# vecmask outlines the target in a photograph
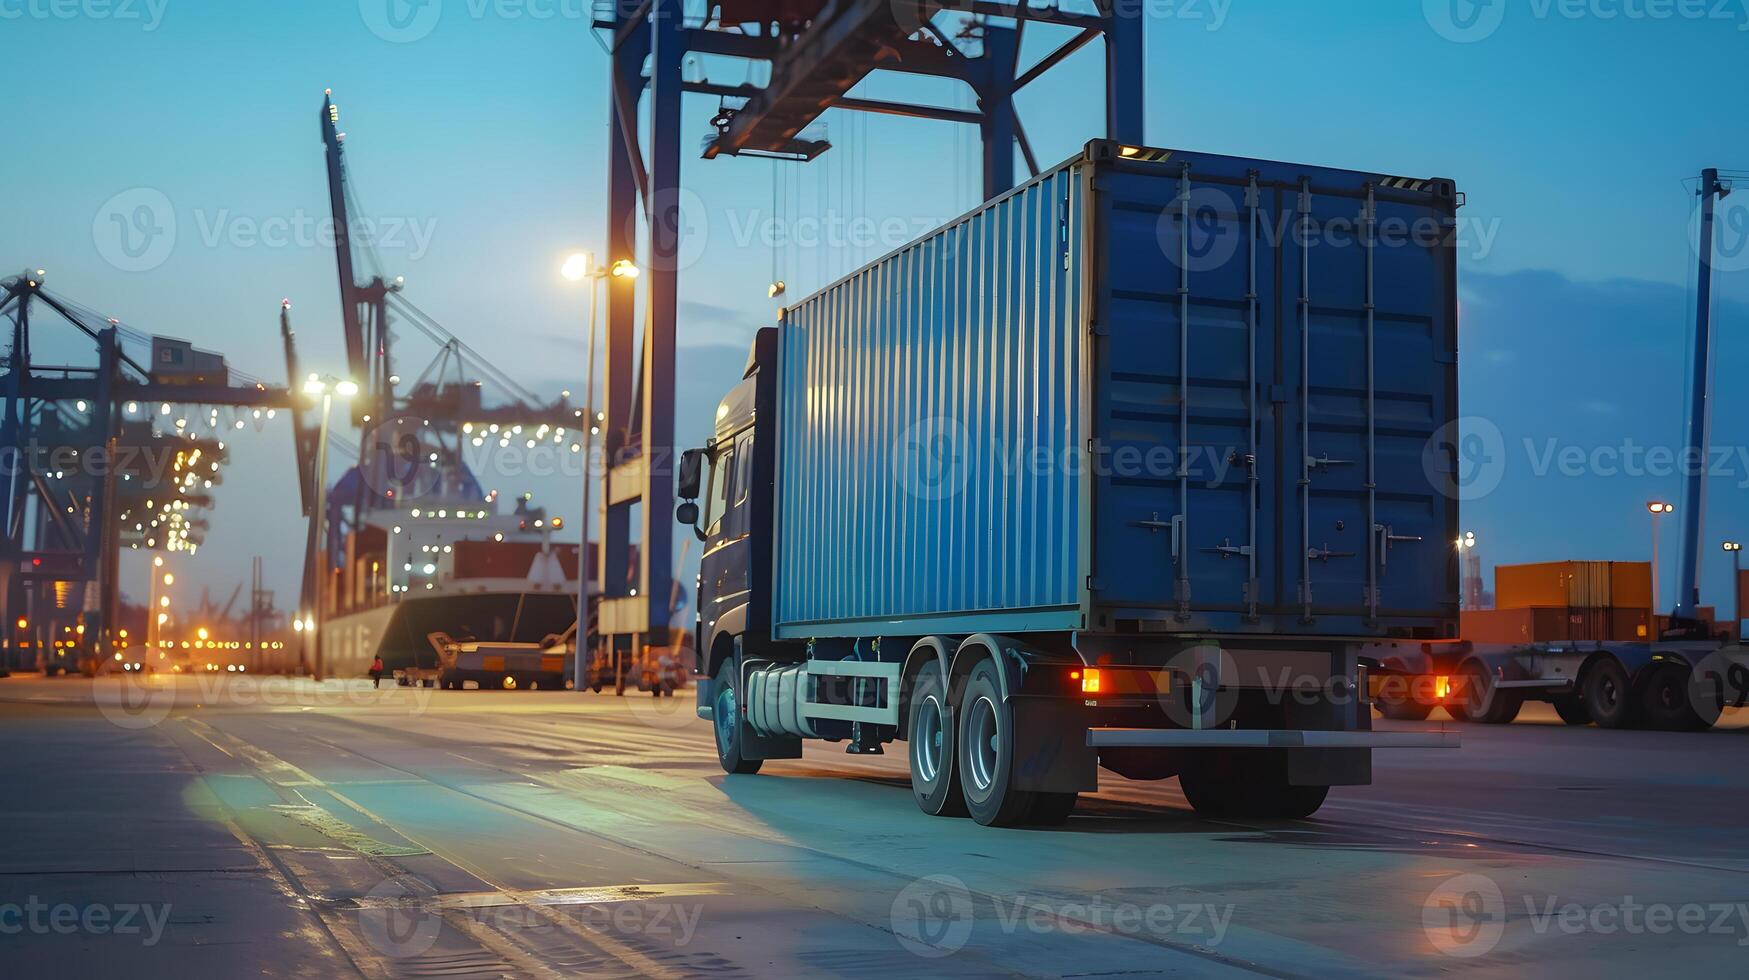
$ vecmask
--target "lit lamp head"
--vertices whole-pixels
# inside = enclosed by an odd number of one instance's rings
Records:
[[[1649,512],[1654,515],[1659,515],[1672,513],[1674,509],[1673,505],[1667,502],[1655,501],[1651,501],[1646,505]]]
[[[584,252],[570,254],[564,261],[561,267],[561,275],[567,280],[574,282],[581,281],[591,275],[594,266],[593,257],[590,253]]]
[[[1723,550],[1727,552],[1740,552],[1742,548],[1741,542],[1727,541],[1722,544]]]
[[[632,261],[625,259],[619,259],[614,262],[609,271],[612,278],[627,279],[635,279],[640,275],[640,270]]]

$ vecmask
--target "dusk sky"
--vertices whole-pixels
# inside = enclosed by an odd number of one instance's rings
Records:
[[[137,327],[224,352],[235,367],[270,380],[284,377],[276,320],[280,298],[292,298],[300,342],[313,370],[344,370],[333,253],[318,230],[328,207],[317,119],[325,87],[338,101],[359,205],[382,223],[384,272],[407,277],[407,296],[543,396],[582,387],[585,295],[556,274],[567,251],[604,245],[607,59],[577,0],[340,0],[272,5],[196,0],[0,0],[1,75],[12,121],[0,173],[11,194],[0,220],[0,270],[47,268],[49,288]],[[1453,180],[1468,197],[1460,241],[1462,413],[1497,427],[1506,463],[1497,489],[1465,507],[1487,563],[1577,558],[1646,559],[1650,545],[1645,499],[1678,499],[1675,474],[1605,472],[1617,448],[1679,446],[1694,263],[1689,224],[1695,176],[1703,166],[1749,171],[1743,72],[1749,61],[1749,1],[1305,2],[1277,0],[1149,0],[1146,134],[1149,144]],[[835,148],[811,165],[697,158],[718,100],[688,96],[682,185],[690,191],[680,327],[681,441],[698,441],[712,403],[740,372],[750,332],[774,319],[765,284],[782,277],[793,299],[976,204],[977,134],[953,124],[828,112],[823,124]],[[224,596],[261,553],[284,605],[302,567],[291,439],[283,420],[240,435],[205,548],[184,575]],[[1722,205],[1716,445],[1749,448],[1749,398],[1736,383],[1749,364],[1749,182]],[[1098,42],[1023,93],[1019,109],[1041,163],[1055,163],[1103,133]],[[1706,600],[1728,603],[1720,538],[1749,535],[1749,449],[1727,448],[1728,466],[1710,486]],[[779,215],[802,237],[796,218],[871,219],[904,232],[893,240],[767,245],[761,228],[773,215],[774,185]],[[168,201],[175,234],[146,267],[116,248],[113,216],[140,200]],[[576,526],[577,482],[482,474],[485,486],[530,491]],[[965,91],[877,74],[858,94],[969,106]],[[748,79],[745,66],[708,59],[688,63],[688,75],[733,84]],[[403,329],[402,372],[411,376],[435,352]],[[1582,449],[1587,472],[1569,475],[1549,456],[1550,445]],[[1028,61],[1063,30],[1029,27]],[[1675,524],[1666,521],[1665,582],[1673,581]],[[388,3],[413,17],[405,32],[389,27]]]

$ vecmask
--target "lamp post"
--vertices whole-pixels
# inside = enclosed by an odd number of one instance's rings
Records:
[[[1480,608],[1480,580],[1479,557],[1475,552],[1477,537],[1473,531],[1466,532],[1454,541],[1459,555],[1462,584],[1460,609],[1475,610]]]
[[[588,282],[589,317],[584,404],[589,417],[585,419],[583,453],[582,527],[579,560],[579,581],[578,625],[574,645],[573,684],[576,691],[583,691],[587,659],[587,626],[590,574],[587,560],[592,521],[593,441],[598,419],[594,403],[598,325],[598,285],[607,278],[636,279],[639,273],[638,266],[626,259],[617,260],[609,267],[597,266],[592,252],[580,252],[568,256],[561,267],[561,275],[570,282]]]
[[[1734,541],[1724,541],[1722,545],[1723,550],[1732,555],[1734,573],[1732,578],[1733,604],[1734,613],[1733,620],[1733,633],[1740,630],[1743,616],[1741,579],[1742,575],[1741,557],[1742,543]]]
[[[158,590],[160,578],[165,586],[171,585],[174,580],[172,574],[167,572],[160,573],[165,563],[163,556],[153,556],[151,574],[149,580],[148,614],[146,643],[149,653],[159,653],[160,625],[165,615],[160,612]]]
[[[1667,502],[1657,501],[1649,501],[1646,505],[1648,511],[1652,516],[1652,538],[1650,571],[1653,613],[1654,621],[1661,607],[1659,596],[1660,589],[1659,568],[1659,518],[1674,511],[1673,505]]]
[[[310,607],[302,624],[305,637],[304,649],[308,651],[312,677],[322,680],[322,653],[319,618],[321,606],[321,591],[325,578],[320,565],[326,521],[328,436],[333,402],[336,397],[348,400],[358,393],[358,385],[352,381],[327,378],[312,373],[302,387],[306,395],[320,399],[321,407],[313,499],[312,531],[306,558]]]

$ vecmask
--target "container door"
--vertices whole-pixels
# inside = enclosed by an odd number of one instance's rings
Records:
[[[1455,617],[1456,456],[1459,433],[1445,423],[1455,415],[1455,335],[1448,225],[1450,202],[1365,181],[1335,187],[1309,176],[1297,179],[1292,228],[1283,237],[1284,367],[1289,389],[1280,464],[1296,476],[1282,485],[1290,519],[1292,622],[1319,633],[1368,634],[1401,627],[1425,631],[1430,617]]]
[[[1277,497],[1267,489],[1278,477],[1273,392],[1277,373],[1278,323],[1273,298],[1278,256],[1267,235],[1279,197],[1244,181],[1218,183],[1114,168],[1101,169],[1095,197],[1103,276],[1095,311],[1094,455],[1094,596],[1108,616],[1156,621],[1169,629],[1230,631],[1261,628],[1277,599]]]

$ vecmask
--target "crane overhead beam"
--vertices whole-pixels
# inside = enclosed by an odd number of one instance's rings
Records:
[[[730,118],[704,152],[705,159],[748,151],[770,153],[791,152],[796,136],[866,76],[887,61],[901,61],[910,49],[936,48],[933,44],[906,40],[915,30],[900,25],[892,0],[855,0],[829,9],[773,60],[770,83]]]

